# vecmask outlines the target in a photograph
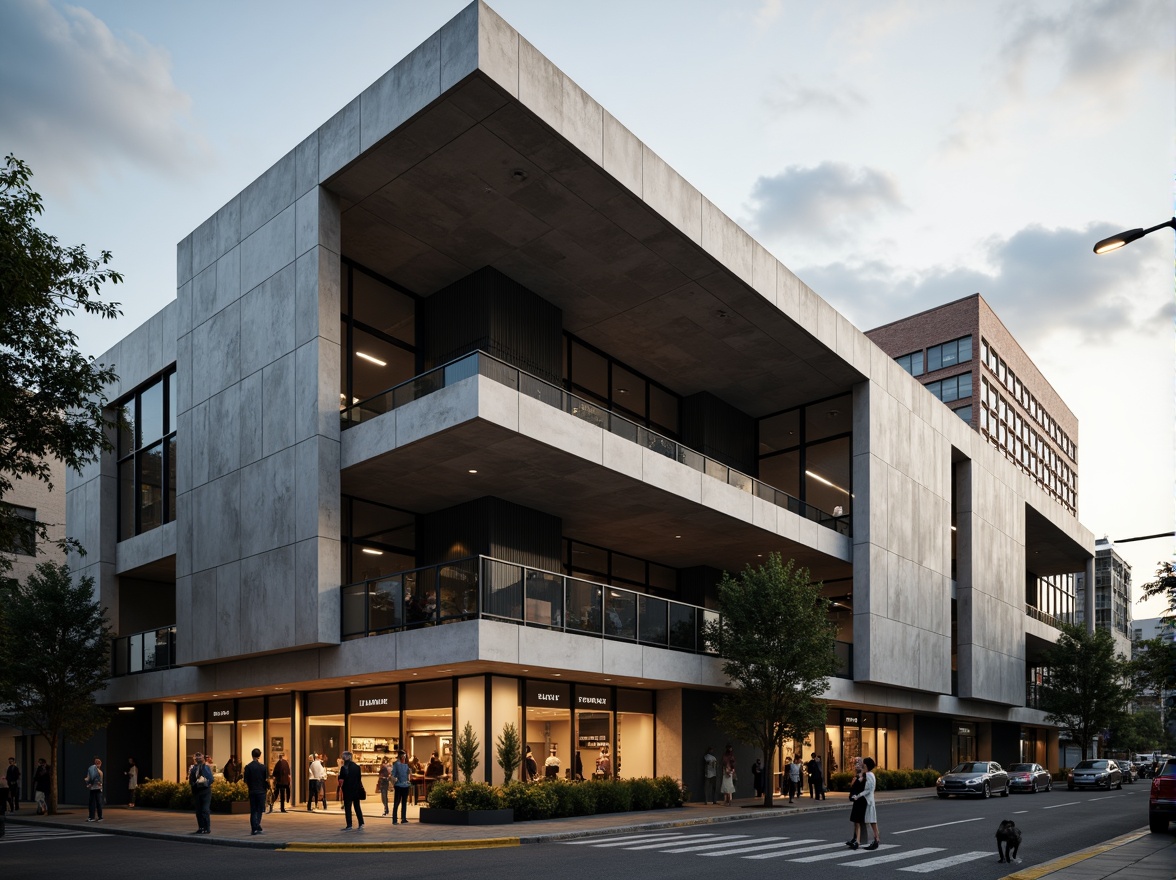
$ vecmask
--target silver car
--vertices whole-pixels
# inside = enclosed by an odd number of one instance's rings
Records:
[[[973,761],[960,763],[937,780],[936,786],[938,797],[945,799],[951,795],[975,796],[988,798],[995,792],[1006,798],[1009,794],[1009,776],[996,761]]]
[[[1108,790],[1112,788],[1122,789],[1122,773],[1116,761],[1108,759],[1094,759],[1081,761],[1069,772],[1067,786],[1071,791],[1077,788],[1104,788]]]

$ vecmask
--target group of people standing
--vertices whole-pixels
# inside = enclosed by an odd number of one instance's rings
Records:
[[[877,765],[872,757],[866,757],[855,765],[855,778],[850,789],[850,799],[852,803],[850,820],[854,828],[853,837],[845,842],[848,847],[855,850],[859,848],[867,824],[871,827],[873,839],[871,843],[865,847],[866,851],[879,849],[880,841],[875,802],[876,780],[873,771]]]
[[[717,795],[722,793],[724,805],[731,805],[737,781],[736,763],[733,747],[728,744],[721,758],[715,757],[713,747],[708,746],[703,758],[703,803],[717,804]],[[802,755],[788,756],[780,778],[780,790],[782,795],[787,793],[790,803],[803,796],[803,783],[807,775],[810,799],[825,799],[824,771],[821,760],[814,751],[808,764],[802,763]],[[752,784],[756,796],[761,797],[772,775],[764,770],[761,760],[756,759],[751,768]]]

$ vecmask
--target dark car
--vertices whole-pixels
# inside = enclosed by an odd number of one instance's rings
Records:
[[[1068,773],[1068,789],[1073,790],[1077,788],[1104,788],[1108,790],[1112,788],[1122,789],[1122,773],[1116,761],[1108,759],[1094,759],[1081,761]]]
[[[946,798],[951,795],[976,796],[987,798],[998,792],[1003,796],[1009,796],[1009,776],[997,762],[987,761],[961,762],[938,779],[936,785],[937,793],[940,798]]]
[[[1052,777],[1048,770],[1035,763],[1018,763],[1010,766],[1008,770],[1009,784],[1010,791],[1027,791],[1033,793],[1040,791],[1050,791],[1052,787]]]
[[[1166,833],[1170,822],[1176,820],[1176,760],[1169,759],[1152,780],[1149,799],[1149,826],[1152,833]]]

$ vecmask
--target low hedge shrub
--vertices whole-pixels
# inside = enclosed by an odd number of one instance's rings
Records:
[[[433,784],[428,797],[429,807],[465,810],[513,809],[516,822],[620,812],[681,807],[688,794],[677,780],[664,776],[656,779],[645,779],[570,781],[555,779],[527,783],[512,781],[502,786],[491,786],[485,783],[456,783],[445,781]]]

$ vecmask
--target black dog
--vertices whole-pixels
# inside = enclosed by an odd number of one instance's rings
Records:
[[[1011,820],[1003,820],[998,827],[996,835],[999,863],[1018,863],[1022,862],[1017,856],[1022,839],[1022,833]]]

